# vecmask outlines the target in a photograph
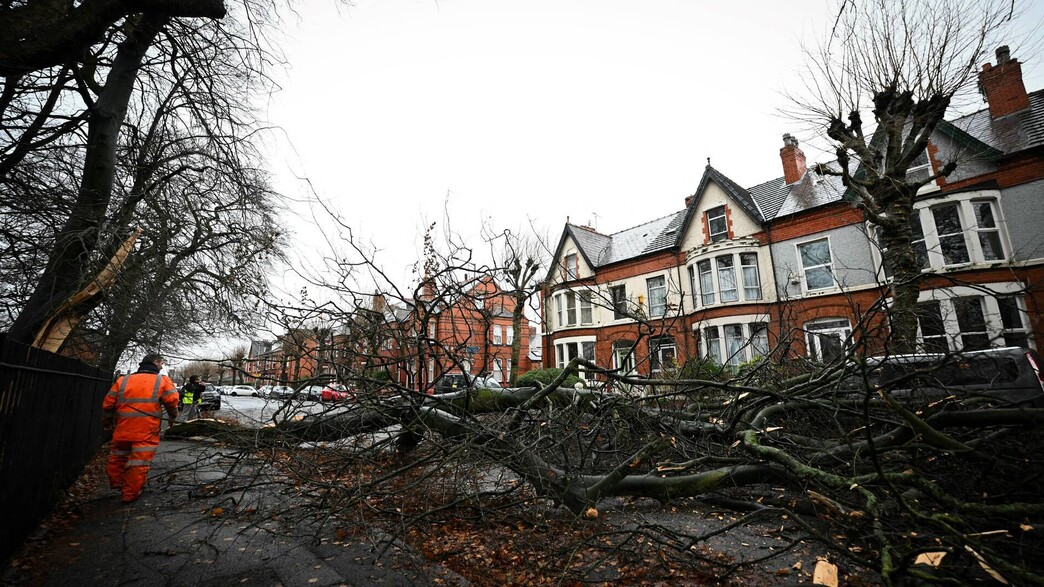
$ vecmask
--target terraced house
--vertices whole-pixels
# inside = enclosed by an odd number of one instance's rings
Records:
[[[693,356],[735,366],[771,351],[827,361],[859,338],[884,334],[882,303],[887,303],[890,276],[883,267],[875,233],[837,176],[816,174],[809,168],[797,140],[785,134],[780,154],[784,176],[745,189],[708,163],[695,193],[684,200],[685,208],[614,234],[602,234],[590,227],[566,223],[543,289],[544,365],[561,366],[576,356],[652,376]],[[1040,312],[1044,294],[1044,91],[1025,92],[1020,63],[1001,48],[995,64],[984,64],[979,81],[987,108],[938,125],[926,150],[908,172],[928,178],[948,161],[958,161],[956,172],[920,190],[911,224],[924,275],[918,306],[919,344],[927,351],[956,351],[998,346],[1040,347],[1044,342]]]

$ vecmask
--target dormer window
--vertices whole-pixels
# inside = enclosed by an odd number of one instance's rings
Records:
[[[728,230],[725,209],[724,205],[708,210],[706,216],[709,238],[711,242],[718,242],[727,240],[728,236]]]

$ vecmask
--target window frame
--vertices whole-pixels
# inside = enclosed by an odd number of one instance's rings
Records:
[[[628,319],[627,310],[627,293],[625,284],[618,284],[620,285],[610,286],[610,296],[613,306],[613,313],[614,320]],[[620,297],[616,296],[619,291]]]
[[[646,278],[647,294],[647,311],[649,317],[664,317],[667,313],[667,283],[666,276],[661,275]],[[662,289],[662,294],[658,299],[653,295],[654,287],[657,292]],[[654,286],[653,282],[658,280],[660,285]]]
[[[649,356],[650,374],[657,374],[663,371],[665,359],[665,351],[669,351],[667,358],[673,363],[672,368],[677,366],[677,346],[674,337],[667,335],[663,336],[655,337],[649,339]]]
[[[757,252],[738,253],[744,296],[744,300],[750,301],[761,300],[763,296],[760,278],[760,257]],[[748,268],[753,268],[753,275],[754,281],[753,285],[748,283]],[[744,257],[749,258],[753,258],[753,265],[744,264]],[[747,295],[752,290],[757,290],[754,296]]]
[[[736,270],[736,254],[726,254],[714,256],[717,281],[718,296],[721,303],[734,302],[739,300],[739,285]],[[729,282],[723,277],[727,275],[731,275],[731,288],[726,289],[723,283]],[[723,259],[728,262],[723,264]],[[729,297],[726,299],[727,291]]]
[[[729,239],[728,222],[728,217],[725,204],[708,209],[704,212],[707,225],[707,230],[709,242],[714,243],[725,241]],[[714,232],[713,223],[718,220],[720,220],[724,230],[718,232]],[[720,211],[720,216],[716,214],[712,217],[712,213]]]
[[[570,281],[578,279],[579,275],[578,260],[578,253],[570,253],[563,256],[563,280]]]
[[[801,269],[801,282],[802,290],[803,294],[829,292],[838,289],[838,284],[834,269],[835,261],[833,255],[833,249],[830,236],[825,236],[812,239],[795,244],[795,250],[798,263]],[[817,243],[822,241],[826,243],[829,256],[829,261],[818,265],[805,266],[801,251],[802,247]],[[808,283],[808,271],[811,269],[821,269],[825,267],[830,277],[830,285],[828,286],[813,288],[809,288]]]
[[[594,308],[592,292],[588,290],[584,290],[577,293],[579,312],[579,325],[592,325],[594,322]],[[587,315],[587,319],[585,321],[584,317],[585,311]]]
[[[503,327],[498,324],[492,326],[493,328],[492,337],[494,346],[503,346]]]
[[[853,342],[851,320],[847,318],[834,317],[830,318],[820,318],[805,323],[802,330],[805,334],[806,353],[813,361],[829,362],[822,359],[823,355],[820,336],[835,334],[840,334],[841,352],[844,353]],[[846,326],[841,326],[842,322]],[[833,356],[830,361],[834,360]]]

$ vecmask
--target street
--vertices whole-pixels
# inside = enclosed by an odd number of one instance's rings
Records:
[[[223,419],[232,419],[244,426],[259,426],[265,423],[295,418],[308,414],[312,414],[328,411],[336,411],[345,409],[349,404],[325,404],[318,401],[306,400],[285,400],[243,396],[227,396],[222,396],[222,403],[221,410],[210,413],[214,416]]]

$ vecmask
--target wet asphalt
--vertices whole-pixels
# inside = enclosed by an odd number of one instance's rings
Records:
[[[254,585],[274,586],[381,585],[397,586],[466,585],[460,577],[396,543],[383,540],[379,532],[338,536],[336,529],[301,521],[301,517],[285,515],[297,507],[292,498],[267,486],[259,469],[258,482],[237,488],[222,485],[233,460],[237,462],[237,480],[243,473],[243,459],[214,450],[206,441],[192,442],[164,440],[159,447],[145,492],[137,502],[122,504],[116,491],[109,489],[101,474],[81,505],[81,516],[58,533],[47,536],[45,548],[37,552],[31,574],[7,568],[0,581],[3,585],[194,586]],[[221,491],[206,490],[221,486]]]

